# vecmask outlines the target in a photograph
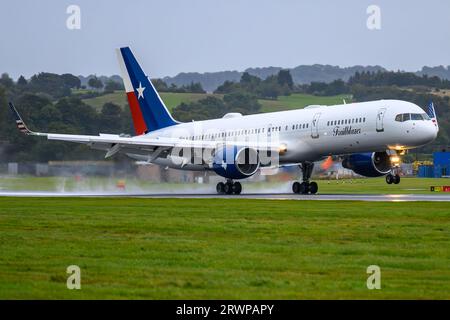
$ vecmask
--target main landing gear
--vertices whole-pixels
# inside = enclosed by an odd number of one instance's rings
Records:
[[[297,194],[316,194],[318,191],[318,186],[316,182],[311,182],[309,181],[311,177],[314,166],[314,162],[304,162],[299,166],[302,171],[302,182],[294,182],[292,186],[292,191]]]
[[[220,182],[216,185],[216,190],[218,194],[225,194],[229,195],[233,194],[238,195],[240,194],[242,190],[242,186],[240,182],[233,182],[233,180],[229,179],[225,182],[226,183]]]
[[[396,174],[388,173],[390,174],[386,175],[386,183],[389,184],[399,184],[401,179],[398,173]]]

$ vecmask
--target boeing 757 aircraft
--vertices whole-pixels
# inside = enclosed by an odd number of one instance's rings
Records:
[[[238,180],[250,177],[262,168],[298,165],[302,172],[301,182],[293,182],[292,189],[294,193],[313,194],[318,192],[318,183],[310,181],[314,163],[332,155],[343,158],[343,166],[360,175],[368,177],[386,176],[386,183],[399,183],[398,167],[399,157],[408,150],[428,144],[435,139],[439,130],[433,104],[429,105],[428,114],[415,104],[398,100],[384,100],[328,106],[313,105],[303,109],[243,116],[238,113],[229,113],[219,119],[185,123],[178,123],[171,115],[149,79],[143,71],[129,48],[118,49],[118,56],[136,135],[132,137],[122,135],[102,134],[95,136],[33,132],[28,128],[11,102],[10,107],[14,113],[19,130],[27,135],[42,136],[48,139],[86,144],[92,148],[106,151],[105,159],[121,152],[138,161],[183,170],[212,171],[226,179],[215,188],[219,194],[241,194],[242,187]]]

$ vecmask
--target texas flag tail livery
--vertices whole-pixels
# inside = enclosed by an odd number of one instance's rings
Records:
[[[123,80],[132,117],[136,135],[141,135],[151,131],[160,129],[177,124],[170,114],[150,80],[145,74],[139,65],[129,47],[117,49],[118,58],[121,70]]]

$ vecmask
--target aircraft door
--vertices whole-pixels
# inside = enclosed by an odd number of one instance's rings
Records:
[[[314,139],[319,138],[319,119],[321,115],[321,113],[316,113],[315,115],[314,113],[313,119],[311,125],[311,137]]]
[[[377,114],[376,125],[376,131],[378,132],[382,132],[384,131],[384,127],[383,122],[386,110],[386,108],[380,108]]]

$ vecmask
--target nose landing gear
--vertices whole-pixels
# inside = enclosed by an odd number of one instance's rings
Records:
[[[399,150],[392,154],[391,153],[390,159],[392,167],[391,171],[390,173],[386,175],[385,179],[387,184],[399,184],[401,179],[399,173],[400,164],[401,156],[406,154],[406,150]]]
[[[216,190],[218,194],[225,194],[229,195],[233,194],[238,195],[242,192],[242,186],[240,182],[233,182],[233,180],[229,179],[225,182],[226,183],[220,182],[216,185]]]
[[[311,182],[309,181],[311,177],[314,165],[314,163],[312,162],[304,162],[300,165],[300,169],[302,170],[302,182],[294,182],[292,186],[292,189],[293,193],[300,194],[316,194],[318,191],[318,186],[316,182]]]

